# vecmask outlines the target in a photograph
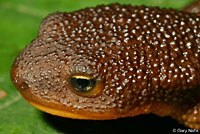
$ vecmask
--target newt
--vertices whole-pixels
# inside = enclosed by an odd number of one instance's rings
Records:
[[[73,12],[58,12],[48,15],[41,23],[38,35],[16,58],[12,66],[11,73],[12,82],[24,98],[28,102],[39,110],[58,116],[77,119],[100,120],[116,119],[122,117],[131,117],[143,114],[153,113],[159,116],[170,116],[182,124],[191,128],[200,129],[200,17],[198,13],[194,8],[198,9],[198,4],[194,4],[187,7],[181,11],[156,7],[137,6],[113,4],[88,8]]]

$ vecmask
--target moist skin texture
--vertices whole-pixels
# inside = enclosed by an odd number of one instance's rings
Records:
[[[31,104],[42,111],[55,115],[78,119],[84,119],[101,120],[132,116],[143,114],[153,113],[159,116],[170,116],[189,127],[192,128],[200,129],[200,63],[200,54],[200,17],[195,13],[190,13],[183,11],[178,11],[171,9],[161,9],[157,7],[134,6],[126,5],[113,4],[105,6],[103,5],[70,13],[65,13],[57,12],[49,15],[45,18],[40,27],[38,36],[18,55],[13,64],[11,74],[12,81],[25,99]],[[83,93],[75,91],[69,81],[72,76],[97,80],[93,92]]]

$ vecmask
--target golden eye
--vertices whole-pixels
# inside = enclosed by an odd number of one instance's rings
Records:
[[[69,77],[69,83],[72,90],[73,91],[79,95],[89,97],[93,97],[99,94],[103,87],[102,83],[98,81],[94,78],[86,76],[76,75]]]
[[[80,76],[74,76],[70,78],[70,82],[72,87],[78,92],[85,93],[90,91],[94,88],[96,84],[96,80],[94,79],[89,78]]]

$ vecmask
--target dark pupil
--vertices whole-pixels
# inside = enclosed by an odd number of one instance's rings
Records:
[[[88,92],[93,89],[96,83],[97,82],[93,79],[89,79],[79,78],[71,77],[70,80],[71,85],[76,91],[81,92]]]

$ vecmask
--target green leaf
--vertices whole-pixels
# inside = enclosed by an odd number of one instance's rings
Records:
[[[160,127],[164,129],[169,128],[175,125],[180,126],[176,124],[176,121],[173,121],[169,118],[163,118],[161,119],[155,116],[149,115],[132,118],[121,119],[112,121],[87,121],[67,119],[49,115],[42,112],[36,109],[27,103],[21,96],[15,88],[11,82],[10,77],[10,71],[12,63],[20,51],[36,37],[38,30],[40,24],[43,18],[50,13],[57,11],[65,11],[69,12],[89,7],[95,6],[99,4],[107,4],[115,2],[136,5],[142,5],[166,7],[171,7],[179,9],[194,0],[31,0],[1,0],[0,3],[0,90],[6,91],[7,96],[3,98],[0,98],[0,134],[60,134],[64,133],[68,134],[77,133],[119,133],[131,131],[140,132],[144,132],[145,129],[142,129],[141,126],[147,128],[148,131],[155,130],[158,128],[152,124],[153,120],[160,122],[169,122],[173,124],[165,124],[164,128],[161,123]]]

